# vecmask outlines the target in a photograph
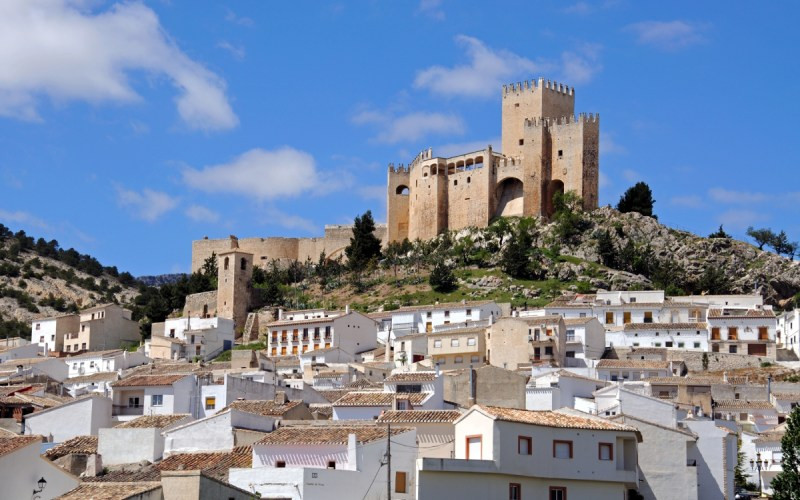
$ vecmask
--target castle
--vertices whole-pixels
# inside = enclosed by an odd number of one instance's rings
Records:
[[[574,89],[542,78],[504,86],[502,94],[502,153],[495,152],[490,145],[486,149],[448,158],[435,157],[431,149],[421,152],[407,167],[388,165],[387,220],[389,241],[429,239],[446,230],[455,230],[471,226],[486,227],[493,218],[500,216],[550,216],[553,212],[553,197],[557,192],[573,191],[582,198],[584,210],[596,209],[598,202],[598,167],[599,115],[585,114],[574,116]]]
[[[447,158],[435,157],[431,149],[423,151],[407,166],[389,164],[387,191],[387,224],[376,226],[376,236],[384,242],[432,238],[446,230],[455,230],[471,226],[486,227],[496,216],[550,216],[553,212],[553,197],[557,192],[573,191],[582,198],[584,210],[596,209],[598,201],[599,114],[574,114],[574,89],[541,78],[535,81],[505,85],[502,90],[502,154],[488,147],[484,150]],[[352,234],[352,225],[326,226],[323,238],[247,238],[236,241],[239,250],[253,255],[253,265],[264,265],[273,260],[317,260],[322,252],[333,258],[341,256]],[[204,239],[192,243],[192,272],[199,270],[207,256],[231,250],[230,239]]]

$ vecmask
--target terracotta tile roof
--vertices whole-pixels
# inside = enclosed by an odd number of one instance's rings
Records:
[[[130,483],[153,482],[160,481],[160,471],[151,465],[138,470],[131,471],[122,469],[111,471],[98,476],[89,476],[82,478],[82,481],[90,483]]]
[[[189,375],[185,374],[173,374],[171,375],[135,375],[118,381],[111,384],[114,387],[128,387],[151,386],[166,386],[171,385]]]
[[[577,374],[572,372],[568,370],[561,369],[556,372],[560,377],[565,377],[583,380],[593,382],[597,384],[607,385],[609,382]],[[544,375],[549,375],[548,373]]]
[[[62,383],[66,385],[75,384],[91,383],[102,382],[111,382],[119,379],[119,375],[115,372],[101,372],[93,374],[68,378]]]
[[[638,431],[633,427],[614,423],[604,419],[598,418],[583,417],[551,411],[533,411],[500,407],[477,405],[475,406],[498,420],[536,425],[550,427],[597,430],[629,431],[634,432]]]
[[[720,410],[739,410],[762,409],[770,409],[774,410],[774,406],[768,401],[756,401],[740,400],[733,399],[735,400],[714,400],[714,408]]]
[[[430,393],[399,394],[384,392],[349,392],[333,403],[333,406],[361,406],[365,407],[378,406],[391,406],[395,396],[408,396],[408,399],[412,405],[421,405],[430,395]]]
[[[327,316],[329,317],[324,317],[304,319],[288,320],[290,319],[279,320],[267,323],[266,326],[269,328],[278,328],[286,326],[315,324],[332,323],[333,320],[345,316]]]
[[[273,400],[243,400],[239,401],[234,401],[228,405],[226,409],[235,409],[244,412],[264,416],[279,416],[304,403],[300,400],[290,401],[286,404],[278,404]]]
[[[326,371],[322,371],[314,374],[313,375],[314,378],[327,379],[333,379],[343,377],[347,375],[347,372]]]
[[[565,325],[570,326],[583,325],[596,318],[592,316],[588,316],[581,318],[564,318]]]
[[[279,367],[300,366],[300,359],[296,356],[285,356],[283,357],[268,357],[267,359],[274,362],[275,366]]]
[[[83,454],[87,455],[97,453],[98,441],[98,436],[77,436],[47,450],[43,456],[51,460],[55,460],[64,456],[72,454]]]
[[[13,405],[34,406],[45,409],[57,407],[67,402],[73,401],[73,398],[57,396],[48,393],[47,396],[36,396],[26,393],[19,392],[9,396],[0,398],[0,403],[8,405]]]
[[[117,425],[115,428],[153,428],[162,429],[167,427],[180,421],[192,417],[188,414],[170,414],[166,415],[150,415],[142,416],[137,418]]]
[[[4,397],[20,392],[37,392],[44,389],[44,385],[40,384],[21,384],[23,385],[18,385],[0,386],[0,397]]]
[[[704,323],[629,323],[624,325],[624,331],[660,330],[666,331],[667,330],[706,330],[708,326]]]
[[[433,304],[410,306],[404,306],[388,313],[397,313],[421,311],[429,310],[460,309],[472,308],[494,303],[494,301],[488,300],[484,300],[480,301],[466,301],[465,303],[459,302],[453,302]]]
[[[358,389],[373,388],[378,387],[378,384],[375,384],[367,380],[362,378],[349,383],[343,387],[353,389]]]
[[[709,318],[720,319],[742,317],[752,318],[767,317],[775,317],[774,312],[770,309],[709,309],[707,317]]]
[[[754,443],[758,444],[762,444],[774,442],[781,442],[785,432],[778,432],[771,430],[759,434],[759,437],[754,440]]]
[[[430,382],[435,380],[435,372],[421,371],[423,372],[406,372],[396,373],[391,375],[385,379],[385,382]]]
[[[313,403],[309,405],[310,412],[329,418],[332,417],[333,410],[331,404],[321,404]]]
[[[231,452],[174,453],[164,459],[156,465],[157,471],[199,470],[212,477],[226,481],[228,480],[228,473],[230,468],[252,468],[252,447],[248,446],[235,447]]]
[[[34,435],[28,436],[0,437],[0,456],[6,455],[31,444],[37,442],[41,443],[43,440],[42,436]]]
[[[107,482],[83,482],[76,488],[65,494],[56,498],[63,500],[123,500],[137,498],[141,498],[141,495],[161,488],[161,482],[141,482],[137,484],[133,484],[130,482],[119,483]]]
[[[447,330],[427,333],[427,337],[436,336],[443,336],[448,335],[452,336],[457,335],[461,335],[479,333],[485,333],[490,326],[489,325],[482,327],[474,327],[456,328],[452,328]]]
[[[682,434],[695,439],[699,439],[697,435],[686,428],[670,427],[647,420],[621,413],[608,417],[608,420],[616,421],[620,421],[625,424],[629,424],[634,427],[636,427],[636,422],[640,422],[645,424],[651,426]],[[628,422],[629,420],[633,420],[633,422]]]
[[[680,386],[697,385],[712,385],[724,383],[722,377],[708,377],[692,376],[690,377],[654,377],[644,378],[643,381],[651,384],[652,385],[676,385]]]
[[[800,402],[800,393],[794,392],[795,393],[773,391],[772,394],[775,399],[790,400],[788,401]]]
[[[462,414],[460,411],[454,410],[392,410],[383,412],[379,417],[376,422],[380,424],[383,423],[454,423]]]
[[[297,427],[282,427],[274,431],[255,444],[258,445],[298,445],[347,444],[349,434],[355,434],[358,443],[367,443],[387,438],[387,428],[375,426],[335,426],[305,427],[299,426]],[[391,430],[392,436],[408,432],[410,428],[398,427]]]
[[[186,341],[178,338],[161,335],[153,335],[150,340],[156,340],[163,341],[168,343],[175,344],[186,345]]]
[[[671,363],[667,361],[645,360],[631,360],[609,359],[601,359],[596,366],[598,368],[623,368],[646,369],[656,369],[660,370],[669,369]]]
[[[335,389],[337,390],[318,390],[317,392],[322,396],[328,401],[332,403],[336,401],[345,395],[354,391],[348,390],[341,390]]]
[[[157,362],[142,365],[134,368],[129,372],[130,376],[139,375],[169,375],[182,374],[186,375],[191,373],[200,374],[208,373],[213,367],[206,364],[182,362]]]

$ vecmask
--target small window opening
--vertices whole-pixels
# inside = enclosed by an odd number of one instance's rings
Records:
[[[519,139],[519,145],[523,145],[524,143],[524,139]]]
[[[558,150],[558,156],[559,158],[563,157],[563,150]]]
[[[471,183],[471,177],[467,177],[467,182],[468,184]]]

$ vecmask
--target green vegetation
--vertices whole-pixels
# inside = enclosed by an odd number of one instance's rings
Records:
[[[638,182],[627,190],[621,197],[617,205],[617,210],[623,213],[633,212],[637,212],[643,215],[657,218],[653,212],[653,207],[655,202],[649,185],[643,182]]]
[[[442,260],[437,262],[432,271],[429,278],[429,282],[433,290],[440,293],[446,293],[454,291],[458,288],[458,282],[451,268]]]
[[[781,441],[782,457],[782,471],[775,476],[771,484],[773,491],[773,499],[778,500],[800,500],[800,407],[795,407],[791,412],[786,422],[786,431]]]
[[[353,235],[350,239],[350,244],[345,249],[345,253],[348,259],[348,263],[351,270],[362,270],[372,263],[377,261],[381,254],[381,241],[374,235],[375,225],[371,211],[367,211],[364,215],[355,217],[353,231]]]
[[[729,234],[724,231],[723,226],[721,223],[718,229],[718,230],[712,233],[707,237],[710,238],[715,238],[719,239],[732,238]]]
[[[19,337],[30,340],[31,336],[31,327],[29,324],[13,319],[14,318],[6,320],[0,315],[0,339],[15,337]]]
[[[786,233],[782,230],[777,234],[768,228],[762,228],[756,229],[751,226],[747,229],[746,234],[754,239],[760,251],[765,245],[770,246],[777,255],[787,255],[792,261],[800,248],[798,242],[790,242]]]
[[[233,349],[224,351],[211,361],[215,362],[224,362],[231,361],[232,350],[264,350],[267,348],[266,343],[261,341],[253,343],[240,345],[233,347]]]

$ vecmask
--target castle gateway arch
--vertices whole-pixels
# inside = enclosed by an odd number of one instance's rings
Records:
[[[495,195],[497,201],[497,205],[494,216],[521,216],[524,214],[523,209],[523,197],[524,189],[523,182],[517,178],[513,177],[508,177],[497,184]]]

